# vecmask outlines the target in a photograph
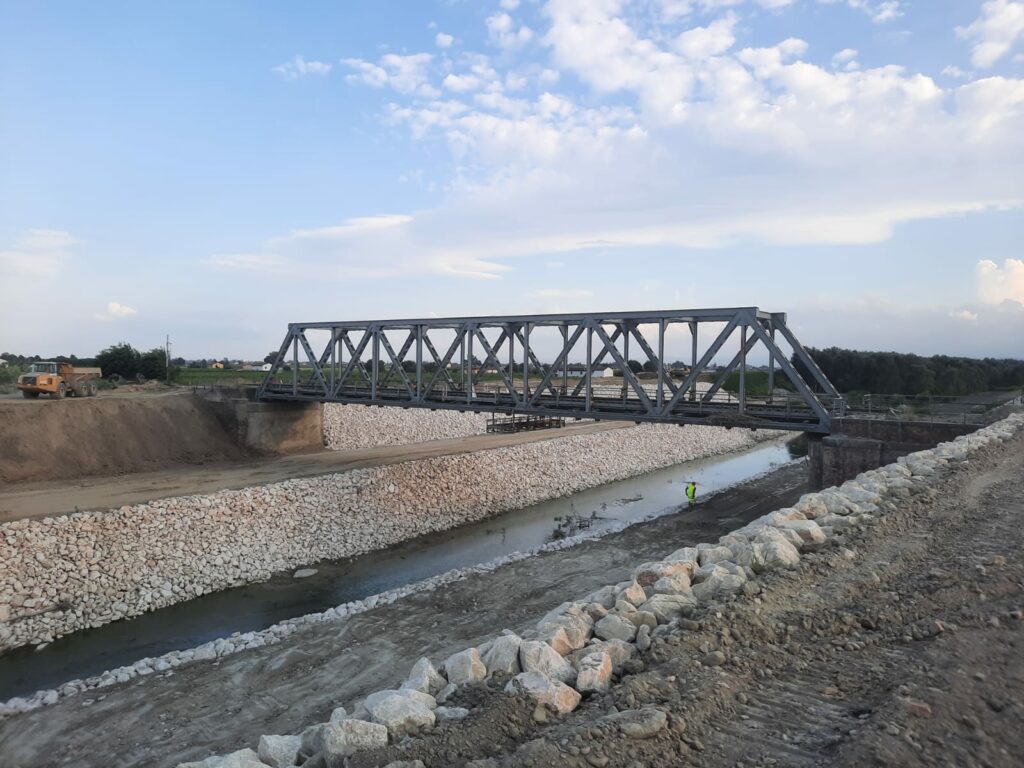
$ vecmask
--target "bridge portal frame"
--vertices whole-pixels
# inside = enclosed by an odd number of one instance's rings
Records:
[[[764,312],[756,307],[609,313],[587,313],[291,323],[270,370],[257,388],[261,400],[312,401],[368,405],[678,424],[700,424],[793,430],[828,433],[832,418],[844,415],[845,402],[787,326],[785,313]],[[686,324],[691,336],[691,367],[681,383],[674,381],[664,362],[666,335],[674,324]],[[746,391],[747,358],[759,344],[768,349],[768,398],[750,398]],[[550,327],[558,329],[562,345],[551,365],[542,365],[530,340],[533,331]],[[631,339],[641,349],[643,361],[652,363],[657,377],[651,390],[629,367]],[[622,372],[621,396],[609,396],[595,381],[595,371],[612,363]],[[736,332],[740,335],[737,351],[726,367],[713,369],[709,366]],[[805,382],[775,340],[781,336],[813,380]],[[584,372],[578,381],[569,386],[569,355],[584,354]],[[796,393],[779,403],[774,396],[776,374],[790,381]],[[307,334],[326,331],[330,337],[322,351],[315,354]],[[740,375],[738,396],[722,395],[722,387],[735,371]],[[430,336],[454,331],[454,337],[442,356]],[[700,355],[701,325],[721,326]],[[710,389],[698,392],[698,378],[712,371],[716,376]],[[500,379],[495,387],[480,386],[485,371],[495,371]],[[397,351],[387,334],[405,336]],[[641,328],[656,326],[656,338],[649,340]],[[287,368],[294,372],[289,383],[277,379]],[[483,364],[474,366],[477,353],[484,355]]]

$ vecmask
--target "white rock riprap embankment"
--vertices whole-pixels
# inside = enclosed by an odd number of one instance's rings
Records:
[[[21,520],[0,525],[0,560],[5,568],[0,593],[0,650],[45,641],[79,629],[97,626],[239,584],[268,579],[272,574],[325,559],[347,557],[390,546],[402,541],[695,458],[746,448],[775,433],[703,427],[643,426],[547,440],[511,447],[371,468],[201,496],[178,497],[106,512],[80,513],[39,520]]]
[[[328,403],[324,405],[322,419],[325,444],[333,450],[346,450],[459,438],[486,433],[487,414],[467,413],[445,410],[381,408],[358,405],[345,405]]]
[[[478,684],[497,674],[508,681],[503,690],[510,695],[527,697],[534,704],[559,716],[572,712],[586,696],[601,695],[632,656],[650,647],[650,638],[680,632],[684,619],[700,607],[709,608],[740,591],[744,583],[766,572],[792,568],[800,563],[801,552],[816,549],[843,527],[859,527],[895,510],[902,501],[939,483],[952,465],[965,461],[979,449],[1011,440],[1024,428],[1024,415],[1015,415],[978,432],[908,456],[893,464],[861,474],[842,486],[804,495],[795,506],[772,512],[720,538],[717,544],[703,543],[675,551],[660,562],[638,565],[631,580],[604,587],[577,601],[563,603],[539,620],[536,630],[521,638],[508,633],[450,656],[439,670],[427,658],[418,661],[401,687],[372,693],[332,722],[307,726],[295,759],[297,765],[340,765],[358,750],[378,748],[429,732],[437,724],[440,699],[447,700],[459,686]],[[666,713],[650,708],[611,713],[605,717],[627,738],[649,738],[667,726]],[[306,739],[307,733],[349,732],[376,727],[377,740],[373,744]],[[251,749],[199,762],[178,764],[177,768],[232,768],[238,759],[251,759]],[[654,613],[646,609],[658,597],[689,597],[676,608]],[[698,654],[693,661],[712,668],[727,660],[721,651]],[[613,616],[617,624],[629,625],[634,639],[626,640],[605,633]],[[677,577],[670,593],[658,593],[659,585],[671,576]],[[475,712],[463,709],[459,717],[475,717]],[[473,675],[466,675],[467,659],[472,662]],[[251,768],[260,768],[265,764],[255,759]],[[842,518],[848,525],[835,525]]]

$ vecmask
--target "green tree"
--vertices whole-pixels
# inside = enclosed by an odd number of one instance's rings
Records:
[[[148,379],[153,379],[162,380],[167,376],[166,355],[164,348],[154,348],[140,356],[138,372]]]
[[[125,341],[107,348],[100,352],[96,357],[97,366],[101,368],[103,376],[108,377],[116,374],[125,378],[133,378],[140,372],[141,354]]]

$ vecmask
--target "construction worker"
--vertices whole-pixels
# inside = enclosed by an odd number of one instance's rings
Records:
[[[696,499],[697,484],[693,481],[689,481],[686,487],[685,491],[688,502],[690,507],[694,506]]]

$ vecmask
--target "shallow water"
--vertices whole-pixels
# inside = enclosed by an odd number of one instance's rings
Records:
[[[567,516],[595,531],[674,511],[685,503],[684,486],[690,479],[698,483],[698,502],[717,491],[769,471],[796,457],[787,443],[778,439],[742,452],[687,462],[623,481],[619,481],[436,534],[425,535],[385,550],[346,559],[316,563],[317,574],[300,580],[283,573],[267,581],[225,590],[139,616],[63,637],[39,651],[25,647],[0,656],[0,700],[29,693],[175,650],[190,648],[231,633],[263,629],[282,620],[319,611],[422,580],[446,571],[484,563],[512,552],[532,550],[559,537],[559,530],[570,535],[576,532],[566,520]]]

